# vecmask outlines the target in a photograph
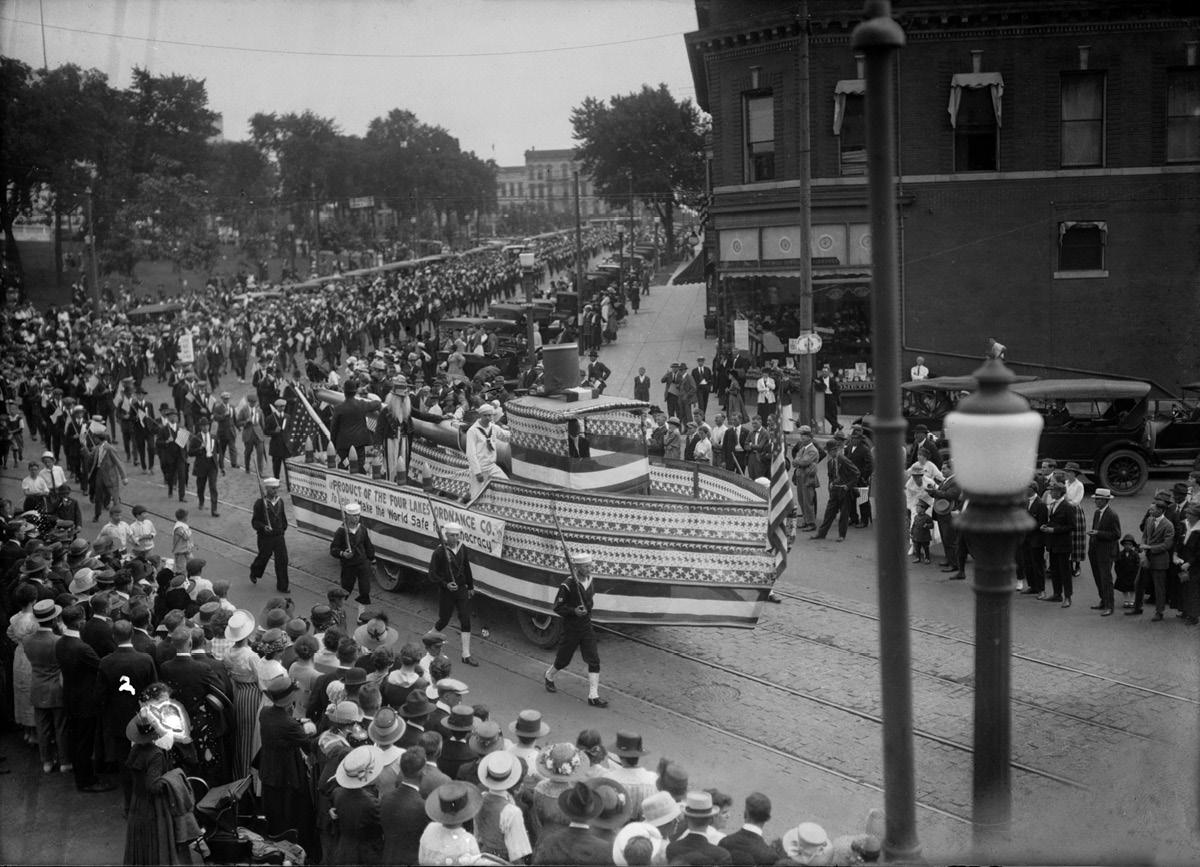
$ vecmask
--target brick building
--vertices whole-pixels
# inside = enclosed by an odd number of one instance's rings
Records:
[[[908,36],[898,60],[898,193],[905,363],[921,353],[936,375],[973,370],[990,336],[1006,344],[1017,371],[1042,375],[1114,375],[1151,379],[1174,393],[1179,383],[1200,379],[1200,115],[1200,14],[1194,4],[1164,0],[986,0],[974,3],[894,3],[894,14]],[[796,2],[695,0],[699,29],[685,37],[699,104],[713,117],[712,194],[707,254],[714,295],[727,321],[738,311],[765,313],[786,337],[800,296],[798,117],[809,111],[814,321],[826,340],[817,362],[861,372],[870,364],[869,303],[870,247],[864,155],[862,66],[849,44],[863,5],[852,0],[809,0],[809,73],[806,93],[798,60],[803,35]]]
[[[604,199],[596,195],[590,176],[582,173],[580,162],[574,158],[574,149],[530,149],[525,152],[525,166],[501,167],[497,175],[497,199],[500,210],[516,205],[531,204],[542,211],[567,217],[573,222],[575,213],[573,171],[580,170],[580,211],[583,219],[610,216],[612,210]]]

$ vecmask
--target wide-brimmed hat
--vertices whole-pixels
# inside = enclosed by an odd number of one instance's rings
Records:
[[[574,821],[581,822],[587,822],[595,818],[603,809],[603,800],[596,791],[583,782],[577,782],[573,785],[559,794],[557,800],[558,806],[565,816]]]
[[[652,852],[657,853],[662,847],[664,843],[663,837],[659,829],[652,824],[645,822],[633,822],[622,827],[616,834],[613,844],[613,862],[618,867],[627,867],[628,863],[624,853],[627,846],[633,839],[640,838],[648,840],[652,848]]]
[[[256,622],[253,614],[245,609],[237,609],[231,615],[225,630],[225,639],[233,641],[239,641],[248,637],[255,631]]]
[[[84,560],[90,555],[91,549],[90,543],[85,539],[81,537],[73,540],[69,545],[67,551],[67,558],[69,563]]]
[[[93,571],[93,576],[98,585],[105,586],[113,585],[115,582],[116,572],[110,568],[98,569]]]
[[[627,790],[620,782],[607,778],[599,777],[586,780],[585,784],[595,792],[601,801],[602,807],[600,811],[591,821],[592,825],[612,830],[622,827],[632,815],[633,805]]]
[[[29,575],[44,571],[49,568],[49,562],[40,556],[28,556],[22,563],[20,571],[21,575]]]
[[[468,732],[474,729],[474,707],[464,704],[459,704],[452,708],[449,715],[444,721],[442,725],[449,731]]]
[[[399,711],[400,716],[406,719],[414,719],[427,716],[435,710],[435,705],[431,702],[421,689],[410,691]]]
[[[503,748],[504,742],[499,723],[492,720],[478,720],[474,723],[472,733],[468,740],[468,746],[474,753],[480,756],[485,756]]]
[[[586,756],[571,743],[558,743],[540,753],[537,760],[537,770],[544,778],[560,781],[575,781],[583,778],[589,765]]]
[[[822,859],[827,852],[832,854],[832,844],[826,832],[820,825],[810,822],[805,822],[785,832],[781,840],[782,846],[787,857],[794,859],[803,859],[805,863],[814,863]]]
[[[1092,495],[1093,498],[1098,499],[1105,499],[1109,500],[1113,499],[1113,494],[1108,488],[1096,488]]]
[[[372,745],[364,745],[353,749],[343,757],[335,774],[336,783],[346,789],[358,789],[369,785],[379,776],[386,764],[379,748]]]
[[[145,744],[154,743],[168,733],[155,720],[152,714],[144,709],[133,716],[127,724],[125,731],[126,738],[133,744]]]
[[[520,711],[517,720],[509,724],[509,730],[518,737],[533,738],[545,737],[552,729],[544,722],[542,712],[532,709]]]
[[[689,791],[686,795],[683,804],[683,812],[686,817],[704,818],[714,816],[719,812],[719,808],[713,805],[712,793],[705,791]]]
[[[33,609],[33,613],[35,620],[39,623],[44,623],[52,621],[62,613],[62,607],[49,599],[44,599],[36,602]]]
[[[1165,505],[1170,505],[1173,503],[1173,499],[1170,493],[1163,489],[1158,489],[1153,496],[1153,501],[1156,503],[1161,503]]]
[[[1078,475],[1082,473],[1081,469],[1078,463],[1073,461],[1067,461],[1062,468],[1064,472],[1072,472]]]
[[[345,725],[361,721],[363,718],[362,710],[356,702],[346,700],[337,703],[330,712],[326,714],[327,720],[334,724]]]
[[[367,651],[372,651],[381,647],[390,647],[396,644],[399,639],[399,634],[397,630],[389,625],[385,621],[375,618],[357,627],[353,636],[356,642]]]
[[[618,756],[630,757],[647,755],[650,751],[643,749],[642,735],[623,731],[617,731],[616,739],[611,751]]]
[[[669,792],[659,790],[642,801],[641,808],[644,822],[657,827],[661,827],[681,816],[681,808]]]
[[[454,781],[441,785],[426,798],[426,814],[432,821],[448,825],[460,825],[471,819],[478,813],[482,803],[482,796],[478,789],[464,782]]]
[[[79,596],[95,589],[97,586],[93,570],[85,567],[80,569],[75,572],[68,586],[68,592],[75,596]]]
[[[287,699],[300,688],[298,683],[286,674],[281,674],[269,681],[263,691],[267,698],[274,703],[280,703]]]
[[[393,744],[402,737],[407,727],[405,722],[392,708],[384,707],[377,712],[368,728],[368,735],[374,744],[381,747]]]
[[[523,774],[523,766],[521,760],[513,754],[502,749],[488,754],[481,758],[477,767],[477,776],[482,785],[486,788],[494,790],[506,790],[511,788],[519,782]]]

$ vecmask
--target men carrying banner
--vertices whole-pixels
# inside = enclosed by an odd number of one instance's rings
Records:
[[[474,594],[474,586],[470,563],[466,547],[461,542],[462,527],[453,521],[443,525],[444,541],[436,547],[431,557],[429,568],[429,578],[439,586],[439,612],[434,631],[442,632],[448,624],[452,613],[457,610],[461,634],[462,662],[469,666],[477,666],[471,655],[471,601]]]
[[[350,502],[343,507],[343,522],[334,535],[330,548],[331,555],[340,560],[341,569],[340,584],[345,591],[351,592],[357,583],[359,595],[355,598],[361,607],[370,605],[370,592],[375,556],[375,550],[366,528],[361,522],[361,507],[358,503]]]
[[[563,628],[554,662],[544,675],[544,684],[547,692],[558,692],[554,677],[571,662],[577,648],[587,666],[589,687],[588,704],[594,707],[608,707],[608,701],[598,696],[600,664],[596,637],[590,616],[594,607],[594,591],[590,571],[593,557],[586,553],[568,553],[568,559],[571,575],[559,587],[554,603],[554,611],[563,621]]]
[[[265,571],[267,562],[274,555],[277,592],[284,593],[289,592],[288,553],[284,535],[288,525],[282,502],[279,497],[280,481],[272,476],[261,481],[260,496],[253,505],[251,524],[256,531],[258,554],[250,566],[250,581],[255,584]]]

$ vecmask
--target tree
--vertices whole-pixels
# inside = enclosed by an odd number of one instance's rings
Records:
[[[572,110],[571,120],[579,158],[585,171],[592,177],[597,192],[615,207],[628,206],[631,183],[635,196],[659,215],[666,233],[667,250],[674,250],[674,213],[676,205],[696,199],[702,193],[704,172],[703,151],[707,123],[689,98],[677,103],[664,83],[656,89],[644,84],[640,92],[613,96],[606,102],[590,97]]]
[[[210,270],[218,257],[217,235],[207,226],[210,209],[207,184],[190,173],[177,177],[160,165],[152,164],[149,171],[138,175],[139,180],[135,195],[124,202],[117,212],[113,230],[105,240],[105,258],[113,269],[131,273],[133,264],[140,259],[159,259],[172,261],[178,274],[182,269]]]
[[[205,81],[181,75],[154,76],[145,69],[134,67],[128,97],[132,132],[129,167],[132,178],[153,172],[180,175],[188,173],[205,176],[210,155],[209,140],[217,131],[215,124],[217,115],[208,108]]]
[[[331,178],[338,173],[337,164],[340,134],[333,120],[306,111],[302,114],[291,113],[283,115],[257,113],[250,119],[251,139],[260,152],[277,167],[280,196],[293,206],[292,217],[294,222],[312,223],[316,218],[316,203],[328,197]]]

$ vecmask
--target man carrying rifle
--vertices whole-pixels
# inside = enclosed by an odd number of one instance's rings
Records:
[[[340,585],[345,590],[350,593],[357,583],[359,594],[356,599],[360,606],[370,605],[370,592],[375,556],[375,550],[366,528],[361,522],[361,505],[351,502],[343,506],[343,524],[335,533],[330,548],[331,555],[340,560],[341,570]]]
[[[261,481],[259,498],[255,501],[252,511],[252,527],[256,530],[258,554],[250,566],[250,581],[255,584],[265,571],[267,561],[274,556],[277,591],[285,594],[289,591],[288,564],[288,553],[284,535],[288,525],[282,502],[279,498],[279,479],[270,477]]]
[[[454,522],[447,522],[442,528],[444,535],[444,542],[436,547],[431,557],[429,568],[429,578],[439,586],[439,612],[434,631],[442,632],[448,624],[452,613],[457,610],[460,625],[462,662],[470,666],[477,666],[471,655],[471,613],[474,588],[471,566],[465,545],[461,542],[462,526]]]
[[[547,692],[556,692],[555,676],[571,662],[577,648],[587,666],[589,687],[588,704],[594,707],[608,707],[608,701],[599,697],[598,691],[600,666],[596,637],[590,617],[594,606],[594,590],[590,573],[592,561],[591,555],[586,553],[568,553],[568,559],[571,575],[559,587],[554,604],[554,610],[563,620],[563,628],[554,663],[544,675],[544,684]]]

